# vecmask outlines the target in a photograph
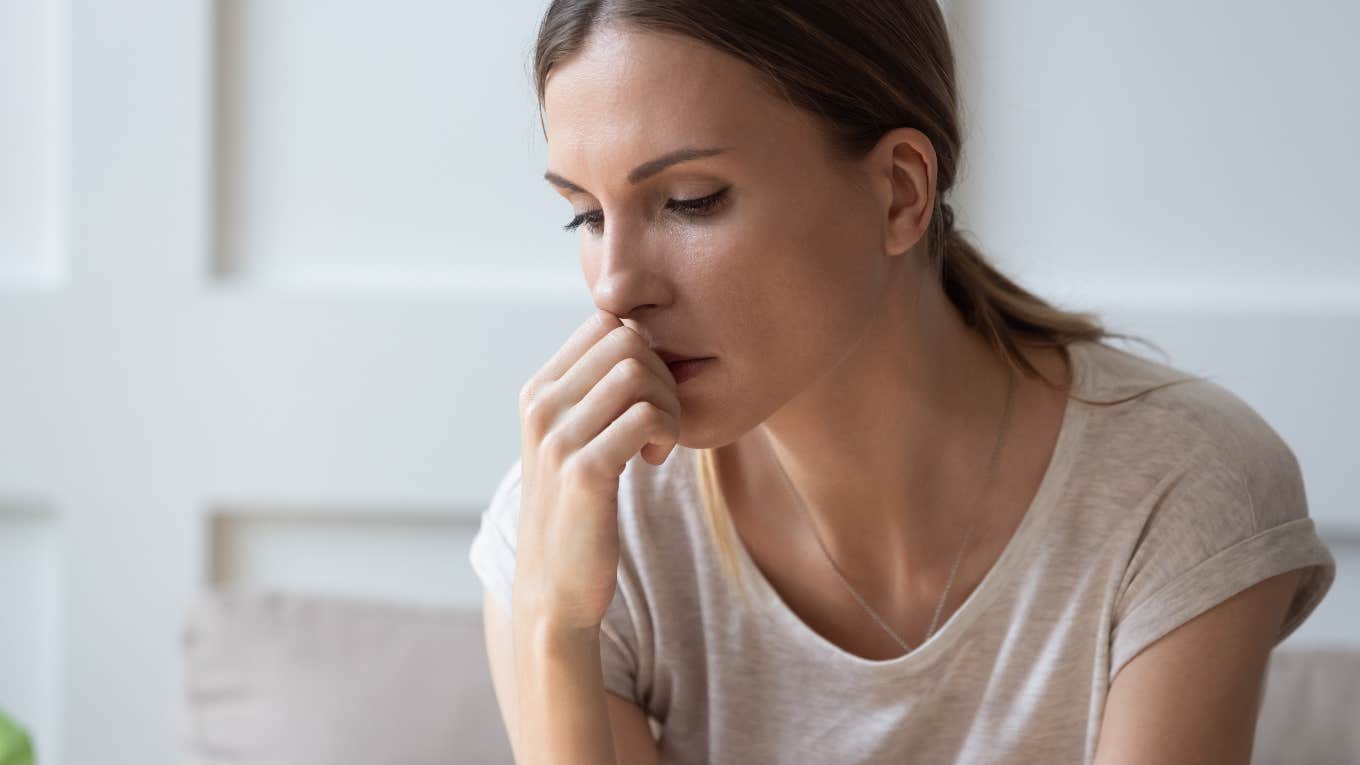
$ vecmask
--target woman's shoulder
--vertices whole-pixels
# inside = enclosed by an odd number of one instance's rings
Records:
[[[1091,370],[1085,397],[1098,401],[1112,401],[1132,397],[1124,403],[1092,408],[1091,452],[1102,453],[1111,469],[1164,475],[1171,472],[1195,474],[1219,473],[1251,498],[1267,499],[1300,494],[1301,473],[1295,454],[1276,429],[1250,403],[1211,376],[1193,374],[1176,365],[1148,358],[1106,344],[1089,344]]]
[[[1108,401],[1137,395],[1130,406],[1114,405],[1112,412],[1133,412],[1133,421],[1143,421],[1158,428],[1161,436],[1217,443],[1243,459],[1255,451],[1287,448],[1277,432],[1254,407],[1211,375],[1194,374],[1168,362],[1162,362],[1103,343],[1092,343],[1088,345],[1093,369],[1086,396],[1099,400]]]

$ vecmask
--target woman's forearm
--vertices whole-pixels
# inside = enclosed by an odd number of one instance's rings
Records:
[[[615,765],[616,758],[603,684],[599,628],[583,632],[558,629],[535,616],[531,608],[519,608],[514,615],[517,706],[518,710],[518,765]]]

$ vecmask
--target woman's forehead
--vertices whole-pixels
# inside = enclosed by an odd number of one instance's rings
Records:
[[[742,61],[695,40],[674,35],[614,32],[603,38],[596,34],[583,50],[553,66],[544,89],[544,122],[553,136],[576,130],[586,132],[644,130],[654,135],[670,126],[683,126],[687,131],[731,128],[753,121],[766,111],[770,97],[759,85],[753,69]],[[618,135],[604,135],[615,140]]]

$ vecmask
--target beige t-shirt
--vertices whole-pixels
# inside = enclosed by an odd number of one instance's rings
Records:
[[[1191,381],[1155,391],[1131,402],[1100,408],[1069,400],[1054,454],[1027,513],[992,570],[927,641],[894,660],[868,660],[847,652],[813,631],[783,602],[737,538],[742,570],[754,587],[750,611],[724,574],[701,507],[692,450],[678,446],[660,467],[634,456],[622,474],[618,508],[621,550],[617,592],[601,626],[604,687],[638,704],[662,727],[659,745],[665,763],[1089,763],[1094,754],[1105,697],[1114,676],[1129,659],[1171,630],[1257,582],[1288,570],[1306,569],[1277,640],[1285,639],[1311,614],[1333,583],[1336,563],[1308,515],[1300,468],[1292,451],[1263,419],[1238,397],[1211,381]],[[1157,382],[1190,377],[1174,368],[1102,343],[1071,344],[1077,395],[1104,401],[1124,397]],[[491,594],[510,609],[520,474],[517,460],[501,480],[472,545],[470,563]]]

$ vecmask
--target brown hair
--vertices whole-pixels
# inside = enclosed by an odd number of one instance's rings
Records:
[[[930,138],[938,160],[936,206],[926,235],[929,263],[951,303],[1013,369],[1055,388],[1019,351],[1019,346],[1057,347],[1070,364],[1069,343],[1117,337],[1158,347],[1143,338],[1107,330],[1093,313],[1062,310],[1023,288],[994,268],[970,239],[954,227],[954,212],[944,198],[955,183],[962,147],[954,58],[944,17],[935,0],[840,0],[836,2],[709,0],[554,0],[545,12],[538,31],[532,70],[542,125],[546,81],[554,65],[582,49],[593,31],[611,23],[642,31],[680,35],[704,42],[751,65],[772,94],[820,119],[833,152],[845,160],[863,157],[888,130],[907,125]],[[725,570],[742,585],[730,516],[718,488],[715,449],[694,450],[704,507]],[[1106,406],[1122,403],[1186,379],[1160,384],[1116,401],[1090,401],[1068,393],[1069,397],[1090,405]]]

